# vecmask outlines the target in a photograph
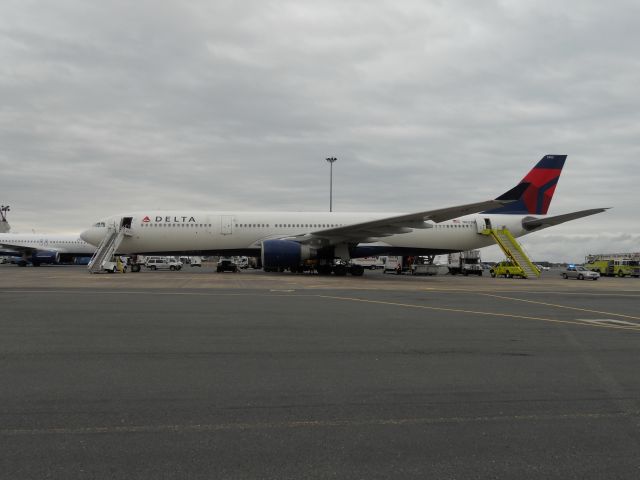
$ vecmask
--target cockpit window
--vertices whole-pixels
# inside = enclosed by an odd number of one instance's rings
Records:
[[[94,227],[105,227],[105,223],[103,222],[99,222],[95,224]]]

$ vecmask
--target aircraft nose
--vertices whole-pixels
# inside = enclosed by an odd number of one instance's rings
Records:
[[[80,234],[80,238],[84,241],[95,246],[99,243],[98,238],[97,232],[95,228],[92,228],[85,230]]]

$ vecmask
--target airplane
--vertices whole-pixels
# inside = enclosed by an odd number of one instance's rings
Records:
[[[96,250],[95,246],[87,243],[77,235],[55,234],[56,235],[33,234],[1,233],[0,238],[0,256],[21,257],[16,263],[20,266],[25,266],[30,263],[34,266],[45,264],[72,263],[78,258],[90,258]]]
[[[95,246],[116,236],[112,232],[123,231],[117,254],[179,255],[234,255],[261,256],[264,269],[301,271],[305,260],[317,259],[317,273],[343,275],[350,273],[357,276],[364,274],[362,267],[349,262],[351,258],[385,255],[436,255],[481,248],[494,244],[493,238],[482,233],[486,229],[507,227],[515,238],[572,220],[603,212],[607,208],[597,208],[553,216],[546,216],[567,155],[545,155],[515,187],[493,200],[407,214],[311,212],[157,211],[134,212],[111,216],[101,220],[80,234],[82,239]]]

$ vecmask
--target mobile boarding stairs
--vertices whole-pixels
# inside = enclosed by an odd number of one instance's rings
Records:
[[[534,263],[532,262],[522,246],[506,227],[499,228],[495,228],[487,221],[485,225],[478,226],[478,233],[484,235],[491,236],[509,260],[522,269],[526,278],[538,278],[541,273]]]
[[[125,237],[132,236],[131,227],[131,218],[126,217],[121,220],[119,225],[115,223],[107,226],[107,233],[97,248],[88,265],[88,269],[90,273],[99,273],[107,271],[115,271],[113,258]]]

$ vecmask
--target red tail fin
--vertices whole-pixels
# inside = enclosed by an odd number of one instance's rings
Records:
[[[520,215],[527,214],[536,214],[543,215],[547,213],[550,204],[558,181],[567,156],[565,155],[545,155],[527,175],[521,180],[520,184],[526,183],[530,185],[523,192],[518,200],[503,207],[482,213],[518,214]]]

